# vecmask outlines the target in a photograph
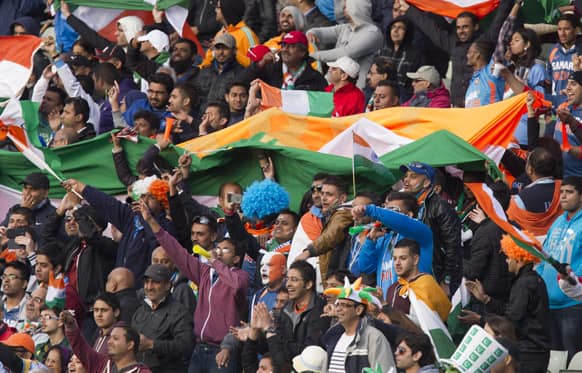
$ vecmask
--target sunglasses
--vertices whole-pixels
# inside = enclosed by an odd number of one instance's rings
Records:
[[[322,185],[312,185],[310,189],[312,193],[319,192],[323,191],[322,190]]]
[[[406,353],[407,351],[404,347],[398,346],[395,350],[395,354],[397,354],[397,355]]]

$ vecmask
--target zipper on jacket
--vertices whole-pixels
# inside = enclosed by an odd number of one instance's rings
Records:
[[[211,314],[211,301],[210,301],[212,290],[214,286],[218,281],[219,280],[218,278],[213,286],[212,281],[212,274],[210,271],[210,279],[211,287],[209,292],[208,299],[209,306],[208,315],[205,321],[201,330],[200,340],[203,342],[203,335]],[[211,268],[211,272],[213,270],[212,266]]]

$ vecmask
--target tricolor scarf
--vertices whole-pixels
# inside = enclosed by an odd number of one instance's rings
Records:
[[[286,90],[291,90],[295,89],[295,83],[298,78],[304,71],[306,67],[306,63],[307,62],[303,61],[300,67],[294,72],[289,72],[287,65],[284,63],[282,64],[283,74],[283,80],[282,84],[281,89]]]

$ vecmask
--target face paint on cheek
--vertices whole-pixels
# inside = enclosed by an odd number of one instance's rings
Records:
[[[270,279],[270,274],[269,276],[270,271],[269,268],[270,268],[268,264],[262,264],[260,270],[262,283],[263,285],[267,285],[269,283]]]

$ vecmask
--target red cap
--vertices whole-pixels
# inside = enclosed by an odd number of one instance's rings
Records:
[[[299,31],[292,31],[283,36],[283,37],[280,43],[281,44],[295,44],[299,43],[304,44],[307,48],[308,44],[308,41],[306,36],[303,32]]]
[[[254,62],[260,62],[267,53],[271,52],[270,48],[264,45],[260,44],[250,48],[247,52],[247,57],[248,57]]]

